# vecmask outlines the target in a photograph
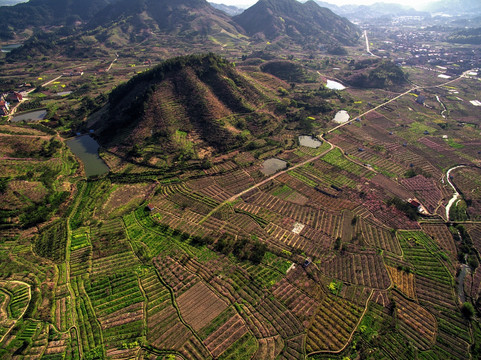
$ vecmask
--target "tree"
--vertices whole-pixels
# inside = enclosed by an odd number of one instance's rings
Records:
[[[464,302],[461,308],[461,311],[464,317],[469,320],[474,316],[475,312],[474,308],[472,304],[468,302]]]

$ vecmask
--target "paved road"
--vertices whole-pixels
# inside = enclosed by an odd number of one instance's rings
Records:
[[[331,147],[320,154],[314,157],[304,161],[292,167],[288,168],[273,175],[243,191],[242,191],[226,200],[216,207],[199,222],[199,225],[206,221],[207,219],[224,206],[234,201],[243,195],[267,183],[281,175],[296,169],[316,160],[320,158],[333,149],[334,145],[328,142]]]
[[[366,50],[368,54],[374,57],[378,58],[380,57],[374,54],[370,51],[370,47],[367,33],[367,30],[364,30],[364,34],[366,45]]]

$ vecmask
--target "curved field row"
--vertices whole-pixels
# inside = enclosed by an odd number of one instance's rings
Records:
[[[296,360],[305,358],[305,351],[304,342],[307,335],[303,334],[289,339],[285,341],[285,346],[282,352],[278,358],[284,360]]]
[[[154,271],[150,270],[142,276],[141,280],[142,286],[148,299],[146,319],[147,321],[147,340],[156,348],[160,350],[174,350],[178,351],[187,359],[205,359],[210,357],[210,354],[200,341],[194,336],[190,329],[182,323],[172,302],[171,294],[167,288],[163,286]]]
[[[227,308],[228,305],[223,301],[209,288],[202,282],[198,282],[192,287],[176,299],[184,320],[192,326],[194,330],[198,331],[209,323]]]
[[[403,231],[398,233],[398,237],[400,240],[404,255],[404,258],[414,266],[414,272],[418,274],[446,284],[451,284],[451,275],[442,264],[439,259],[442,255],[434,242],[422,232],[418,231]]]
[[[158,270],[162,278],[173,290],[176,296],[180,296],[199,282],[199,278],[194,275],[188,271],[181,265],[176,261],[168,256],[164,258],[159,257],[154,260],[154,265]]]
[[[324,298],[311,326],[308,331],[307,336],[306,348],[309,353],[323,350],[336,351],[342,349],[347,342],[351,334],[354,330],[362,313],[362,307],[356,305],[346,300],[328,295]]]
[[[415,343],[418,348],[422,350],[428,350],[433,346],[436,340],[437,328],[437,323],[435,317],[428,311],[419,305],[406,299],[394,292],[394,298],[396,302],[396,307],[397,315],[401,323],[401,332],[408,338]]]
[[[361,235],[369,244],[374,246],[374,247],[383,249],[397,255],[401,256],[402,254],[401,246],[393,233],[387,229],[373,224],[361,218],[357,221],[356,226],[356,233],[360,233]]]
[[[258,350],[254,355],[253,359],[258,360],[274,360],[279,355],[282,350],[284,346],[284,342],[280,336],[273,336],[275,337],[266,338],[258,340],[259,346]]]
[[[247,333],[248,333],[248,329],[245,325],[243,319],[237,314],[228,320],[214,332],[208,337],[204,341],[204,343],[214,357],[215,358],[219,357],[222,353],[228,349],[232,344],[238,340]]]
[[[453,237],[447,226],[443,224],[431,224],[425,223],[421,225],[423,231],[434,239],[439,245],[443,249],[448,253],[451,259],[456,259],[457,252]]]
[[[359,254],[348,254],[336,257],[331,260],[321,264],[321,270],[329,277],[334,278],[353,284],[361,285],[376,289],[387,289],[391,284],[388,274],[381,257],[374,253],[361,253]]]
[[[296,287],[291,284],[288,280],[284,278],[277,284],[276,284],[272,290],[273,295],[289,308],[299,319],[306,320],[315,314],[316,310],[319,305],[319,303],[302,292]]]
[[[415,277],[413,273],[407,273],[405,270],[392,267],[393,266],[386,266],[388,270],[395,287],[405,294],[408,297],[412,299],[416,299],[415,286]]]

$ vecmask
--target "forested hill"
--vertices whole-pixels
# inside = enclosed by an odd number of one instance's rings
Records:
[[[15,32],[20,32],[27,28],[32,27],[73,24],[77,21],[85,22],[89,20],[103,8],[111,3],[115,2],[115,0],[31,0],[26,3],[21,3],[14,6],[9,6],[1,7],[0,12],[0,38],[8,38],[13,36]]]
[[[354,44],[358,41],[360,34],[360,29],[349,21],[335,14],[329,9],[320,7],[318,4],[311,0],[303,4],[295,0],[261,0],[239,15],[234,17],[234,20],[244,28],[249,35],[269,39],[275,39],[279,37],[284,36],[300,41],[318,43],[340,43],[346,45]]]
[[[198,35],[205,36],[214,34],[222,31],[235,37],[243,30],[233,22],[227,14],[214,8],[206,0],[121,0],[99,11],[86,28],[91,29],[101,27],[107,33],[116,27],[115,33],[122,33],[124,28],[133,29],[138,32],[140,30],[157,33],[167,33],[171,35],[181,35],[193,38]],[[123,28],[118,28],[119,23],[124,23]]]
[[[200,151],[221,152],[244,144],[252,138],[272,132],[278,123],[266,105],[270,99],[245,77],[237,71],[232,64],[214,54],[207,54],[175,58],[164,62],[153,69],[138,75],[126,83],[114,89],[110,95],[107,114],[98,125],[101,142],[108,148],[115,148],[118,152],[135,157],[148,157],[158,154],[179,153],[189,157],[196,157]],[[264,110],[258,110],[263,105]]]

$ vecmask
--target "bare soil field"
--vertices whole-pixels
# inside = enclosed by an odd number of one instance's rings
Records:
[[[211,290],[202,282],[199,282],[181,295],[178,299],[178,304],[184,319],[188,323],[197,331],[201,329],[221,313],[227,308],[227,304],[223,301]]]

